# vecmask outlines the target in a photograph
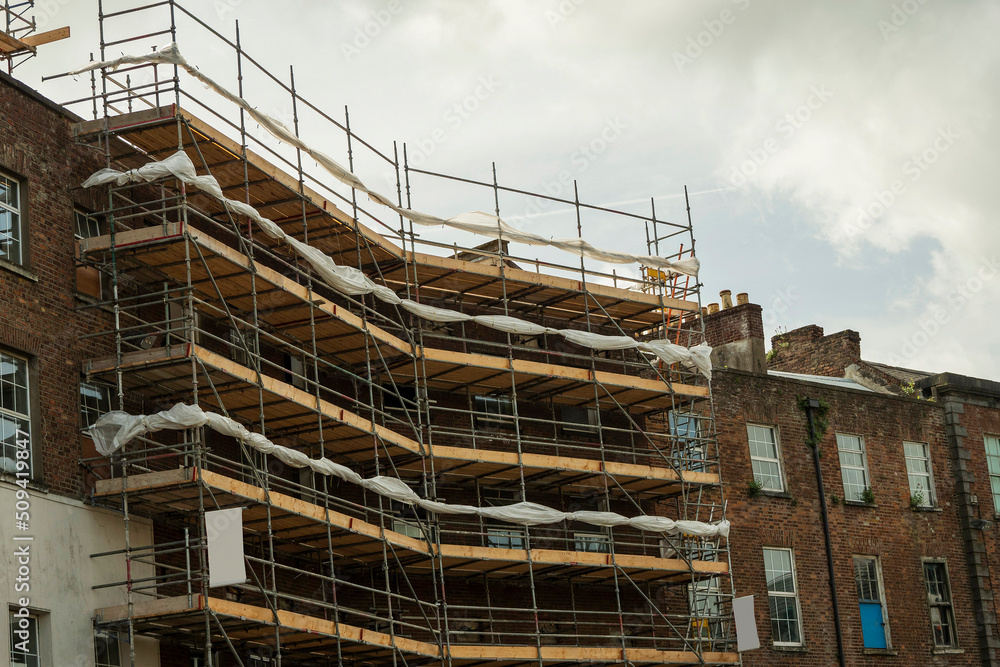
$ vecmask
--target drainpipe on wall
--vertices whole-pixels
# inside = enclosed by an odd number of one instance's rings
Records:
[[[813,444],[813,459],[818,486],[821,514],[825,540],[831,597],[839,662],[840,667],[846,667],[841,625],[834,570],[834,564],[825,491],[820,462],[820,451],[815,428],[814,410],[820,409],[820,405],[818,399],[806,399],[806,411],[810,439]]]

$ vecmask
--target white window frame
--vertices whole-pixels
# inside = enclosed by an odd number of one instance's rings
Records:
[[[926,591],[928,581],[926,566],[931,565],[941,565],[944,573],[944,583],[947,588],[948,596],[948,601],[931,601],[929,593],[926,595],[929,617],[931,624],[931,636],[933,644],[936,649],[953,649],[959,647],[957,631],[958,627],[954,613],[953,591],[950,581],[950,573],[946,559],[938,558],[923,558],[921,565],[923,582]],[[933,624],[933,608],[946,609],[949,617],[952,642],[948,644],[938,644]]]
[[[508,428],[513,429],[515,425],[514,408],[514,402],[512,398],[505,396],[477,396],[473,400],[475,411],[475,425],[480,426],[485,425],[495,428]]]
[[[15,430],[19,428],[28,435],[28,467],[30,478],[34,480],[34,460],[32,442],[32,400],[31,363],[29,358],[0,349],[0,364],[6,363],[23,364],[24,378],[25,412],[17,411],[18,405],[13,407],[0,405],[0,417],[6,417],[15,422],[23,422],[23,427],[16,427],[9,444],[5,442],[0,443],[0,472],[12,474],[16,472],[17,453],[18,447],[16,443],[20,440]]]
[[[723,598],[719,577],[712,577],[688,584],[689,612],[691,616],[691,638],[710,639],[714,637],[723,637],[722,626],[722,610]]]
[[[283,365],[288,375],[287,379],[292,386],[301,390],[308,390],[309,376],[307,375],[306,360],[302,355],[285,352],[283,358]],[[310,366],[309,371],[313,370]]]
[[[668,426],[670,435],[674,438],[677,450],[682,453],[678,461],[679,466],[684,470],[701,471],[705,469],[706,450],[704,444],[701,440],[701,415],[690,412],[679,412],[672,409],[668,414]],[[681,429],[682,422],[685,429],[682,434]]]
[[[767,491],[784,492],[786,488],[780,443],[778,436],[778,430],[776,426],[753,423],[747,423],[746,428],[751,461],[751,471],[755,480],[762,481],[757,470],[754,466],[755,462],[766,463],[774,463],[777,467],[777,477],[780,485],[778,489],[764,483],[762,489]],[[754,455],[752,443],[762,443],[759,438],[754,437],[751,429],[764,429],[770,431],[773,441],[775,457]],[[764,446],[772,443],[763,442]],[[770,482],[770,474],[767,481]]]
[[[29,632],[34,632],[34,647],[37,653],[29,654],[18,650],[15,655],[15,645],[19,640],[14,633],[14,623],[20,623],[21,619],[15,616],[15,610],[10,608],[8,616],[9,645],[8,652],[11,667],[39,667],[44,664],[43,645],[41,633],[41,623],[37,614],[33,613],[26,617],[33,630],[29,629]],[[33,658],[33,660],[15,662],[15,657]]]
[[[934,507],[936,504],[936,498],[933,473],[933,468],[930,456],[930,450],[929,443],[910,441],[904,441],[904,459],[906,463],[906,469],[911,497],[915,496],[918,491],[922,493],[924,497],[924,502],[919,506],[924,507]],[[926,473],[917,471],[915,472],[910,470],[910,461],[926,461]],[[920,477],[926,477],[927,490],[924,492],[920,489],[914,487],[913,480],[913,476]],[[912,446],[918,446],[923,448],[924,456],[911,456],[907,451],[907,445]]]
[[[876,583],[879,595],[879,601],[882,607],[882,619],[886,643],[886,650],[892,650],[892,643],[888,615],[888,606],[885,593],[883,575],[880,557],[861,554],[853,554],[852,561],[856,590],[858,585],[857,576],[857,567],[854,561],[861,560],[873,561],[875,565]],[[861,600],[859,591],[857,591],[859,604]]]
[[[111,386],[103,383],[93,382],[89,382],[81,380],[79,387],[80,409],[80,429],[85,432],[100,416],[111,410]],[[102,393],[106,396],[107,412],[101,412],[101,408],[100,401],[105,397],[97,397],[85,394],[85,387],[98,393]]]
[[[14,265],[25,266],[26,262],[25,243],[26,245],[24,218],[22,207],[22,202],[24,198],[22,180],[0,171],[0,183],[7,182],[12,183],[16,189],[15,196],[16,204],[0,202],[0,210],[9,214],[12,218],[11,231],[7,234],[0,238],[0,247],[8,245],[7,238],[17,241],[17,258],[9,257],[6,250],[0,259]]]
[[[992,495],[994,503],[994,510],[995,514],[1000,514],[1000,437],[994,436],[984,436],[984,444],[987,461],[987,466]],[[992,445],[995,453],[991,453],[991,443]]]
[[[574,552],[593,553],[610,553],[611,542],[609,537],[606,533],[588,532],[574,532],[573,536],[574,542]]]
[[[863,502],[863,490],[871,488],[871,481],[864,436],[856,434],[842,433],[837,433],[836,437],[845,501],[852,502]],[[854,483],[849,484],[845,474],[847,470],[861,471],[864,478],[864,484],[856,497],[852,496],[848,489],[856,487]],[[844,464],[844,454],[855,455],[860,452],[862,462],[860,466],[853,464]],[[842,444],[848,438],[857,439],[860,449],[845,448]]]
[[[122,667],[121,654],[121,645],[118,633],[100,630],[95,632],[95,667]],[[106,654],[105,658],[102,662],[99,648],[102,641],[108,646],[115,646],[117,650],[117,658],[112,661],[111,656]]]
[[[76,240],[82,240],[97,237],[102,235],[101,224],[100,218],[95,215],[78,208],[74,208],[74,235]],[[81,219],[85,223],[86,229],[81,229]]]
[[[512,527],[505,522],[500,522],[489,519],[485,527],[485,543],[487,547],[515,549],[525,549],[527,535],[526,528],[518,527]],[[523,500],[519,490],[487,488],[480,488],[480,495],[485,506],[499,507],[517,503]]]
[[[798,647],[804,645],[804,631],[795,563],[795,554],[791,548],[781,547],[762,547],[765,555],[764,563],[765,571],[765,584],[767,588],[769,620],[772,624],[772,642],[774,646],[793,646]],[[773,632],[774,621],[771,617],[770,598],[793,598],[795,602],[796,621],[798,628],[799,642],[781,642],[776,640]],[[767,551],[780,552],[787,552],[789,556],[790,570],[793,592],[779,591],[772,591],[767,584],[767,562],[766,555]]]
[[[259,350],[257,346],[257,340],[252,331],[249,327],[238,326],[237,328],[229,327],[229,333],[230,345],[232,356],[232,361],[241,366],[253,369],[254,365],[252,357],[259,357]]]

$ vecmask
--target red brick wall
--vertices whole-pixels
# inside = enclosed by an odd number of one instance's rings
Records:
[[[762,648],[742,654],[745,665],[836,665],[836,645],[819,500],[811,450],[805,443],[807,428],[805,413],[796,405],[799,395],[821,399],[829,405],[829,426],[821,443],[822,469],[828,504],[833,496],[844,497],[836,445],[835,432],[864,435],[876,507],[831,503],[829,510],[837,586],[847,664],[924,665],[979,664],[969,581],[965,564],[957,509],[952,501],[954,486],[943,426],[943,410],[939,404],[731,371],[719,371],[713,379],[722,472],[729,502],[728,516],[733,524],[731,539],[733,574],[737,595],[755,595],[757,622]],[[790,652],[773,649],[762,548],[768,546],[793,548],[803,622],[804,650]],[[892,647],[897,655],[865,655],[853,571],[853,555],[878,555],[881,560]],[[922,572],[921,557],[947,558],[959,639],[964,654],[934,654]],[[746,429],[747,422],[777,426],[788,493],[749,498],[747,491],[752,472]],[[904,439],[929,443],[940,511],[913,511],[909,505],[909,491],[902,445]]]
[[[43,484],[57,493],[75,497],[83,494],[83,477],[78,462],[80,455],[78,387],[82,360],[113,353],[110,341],[81,340],[82,335],[109,327],[110,317],[95,310],[75,311],[82,302],[75,297],[74,235],[73,207],[79,205],[91,210],[100,209],[99,193],[77,187],[92,173],[105,165],[97,152],[74,145],[70,130],[71,120],[51,106],[29,95],[8,77],[0,75],[0,171],[19,178],[28,195],[27,211],[29,267],[31,278],[0,265],[0,346],[9,351],[31,357],[34,369],[32,390],[34,399],[33,430],[36,471],[41,470]]]
[[[729,308],[704,316],[705,336],[706,342],[713,347],[717,347],[729,343],[755,338],[764,340],[761,305],[750,303]]]
[[[772,350],[769,356],[768,368],[772,370],[837,377],[844,377],[844,368],[860,360],[860,336],[857,331],[848,330],[824,336],[822,328],[816,325],[809,325],[771,338]]]

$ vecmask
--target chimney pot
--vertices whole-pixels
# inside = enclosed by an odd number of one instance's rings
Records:
[[[737,294],[737,305],[744,305],[749,303],[748,293],[744,292]]]
[[[708,305],[708,314],[714,314],[719,312],[719,304],[717,303],[712,303]]]
[[[733,304],[732,305],[731,290],[724,290],[720,292],[721,308],[724,309],[731,308]]]

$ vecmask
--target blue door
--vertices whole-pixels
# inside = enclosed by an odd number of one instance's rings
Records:
[[[883,612],[881,603],[873,602],[864,602],[860,602],[861,621],[864,644],[865,648],[887,648],[884,623],[883,618]]]
[[[881,598],[881,591],[877,558],[873,557],[854,557],[854,565],[864,646],[866,648],[884,649],[888,647],[887,642],[883,604]]]

